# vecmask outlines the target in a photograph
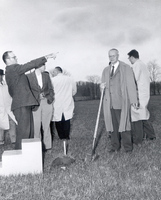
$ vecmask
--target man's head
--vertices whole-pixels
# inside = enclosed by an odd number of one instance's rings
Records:
[[[40,72],[41,73],[45,71],[46,67],[46,65],[44,64],[40,67],[35,69],[35,70]]]
[[[109,54],[108,52],[110,62],[111,64],[115,64],[118,60],[119,56],[119,54],[118,50],[113,48],[114,49],[109,50]]]
[[[8,66],[8,65],[17,64],[17,58],[12,51],[8,51],[3,54],[2,58],[5,64]]]
[[[137,52],[135,49],[131,50],[127,55],[130,57],[128,58],[132,65],[133,64],[135,63],[138,58],[139,60],[139,55],[138,50]]]
[[[63,73],[63,71],[61,67],[57,66],[58,67],[55,67],[52,74],[54,75],[52,76],[56,76],[60,73]]]

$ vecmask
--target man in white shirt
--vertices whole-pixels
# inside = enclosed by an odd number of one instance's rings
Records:
[[[70,118],[71,120],[73,116],[74,106],[74,102],[73,97],[76,93],[77,91],[76,84],[72,79],[72,78],[68,76],[63,74],[63,69],[62,71],[61,67],[55,67],[54,71],[53,72],[54,77],[52,79],[52,83],[54,91],[55,96],[54,97],[55,99],[54,100],[53,107],[54,111],[52,121],[54,121],[58,134],[59,138],[63,140],[69,140],[70,138],[69,133],[70,135]]]
[[[139,102],[138,109],[131,108],[131,116],[133,129],[132,134],[133,132],[133,142],[136,144],[141,144],[144,136],[145,137],[148,139],[152,140],[156,138],[154,130],[150,122],[149,121],[150,114],[147,108],[149,102],[150,96],[150,75],[148,71],[147,66],[139,59],[139,55],[138,51],[134,50],[132,50],[128,53],[129,59],[130,63],[131,61],[133,72],[134,72],[137,88],[138,98]]]

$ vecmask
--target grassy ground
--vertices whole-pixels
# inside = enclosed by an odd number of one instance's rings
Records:
[[[144,141],[141,147],[134,146],[134,151],[130,154],[125,153],[123,148],[119,153],[109,154],[108,151],[110,148],[110,140],[105,130],[102,112],[101,114],[98,132],[99,140],[96,152],[99,156],[99,159],[94,162],[90,162],[93,137],[94,130],[98,108],[99,101],[92,101],[76,102],[75,114],[72,123],[72,127],[71,138],[68,155],[73,157],[77,160],[73,164],[66,168],[65,170],[59,167],[55,167],[51,172],[50,167],[53,160],[57,157],[63,154],[63,145],[56,135],[53,144],[52,152],[47,152],[45,156],[44,171],[43,175],[36,175],[0,177],[0,200],[83,200],[157,200],[161,199],[161,158],[161,152],[160,148],[161,144],[161,138],[160,134],[161,126],[161,121],[160,117],[161,109],[161,96],[153,96],[151,99],[149,108],[151,112],[151,119],[158,139],[154,141]],[[10,148],[10,145],[6,145],[0,148],[1,153],[5,149]]]

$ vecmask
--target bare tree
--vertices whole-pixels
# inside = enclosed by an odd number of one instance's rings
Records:
[[[156,60],[152,60],[154,61],[150,61],[148,64],[148,69],[150,73],[150,78],[151,82],[155,82],[160,80],[159,79],[161,78],[161,68],[156,62]]]
[[[156,92],[156,82],[160,80],[161,76],[161,68],[156,62],[156,60],[152,60],[154,61],[150,61],[148,64],[148,69],[150,73],[150,75],[151,85],[154,86],[150,89],[153,89],[153,93],[155,96]]]
[[[86,77],[89,82],[96,83],[100,83],[101,79],[98,75],[90,75],[92,76],[88,76]]]
[[[87,78],[88,82],[91,82],[88,84],[89,86],[90,95],[91,99],[95,99],[99,98],[100,95],[99,84],[101,80],[99,76],[95,75],[93,75],[85,77]]]

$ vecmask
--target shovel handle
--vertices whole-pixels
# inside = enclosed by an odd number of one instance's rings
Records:
[[[100,114],[103,97],[104,89],[104,87],[101,91],[101,96],[99,106],[97,117],[96,122],[94,133],[94,142],[95,140],[97,133],[98,126]]]

